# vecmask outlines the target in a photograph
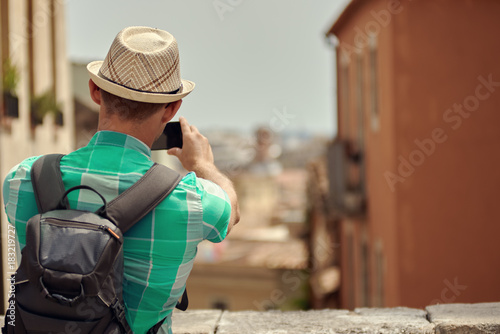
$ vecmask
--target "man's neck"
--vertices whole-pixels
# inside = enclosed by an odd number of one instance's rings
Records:
[[[142,122],[132,121],[124,121],[115,115],[106,115],[100,114],[99,120],[98,131],[111,131],[123,133],[135,137],[150,147],[151,147],[154,142],[162,130],[158,122],[154,118],[146,120]]]

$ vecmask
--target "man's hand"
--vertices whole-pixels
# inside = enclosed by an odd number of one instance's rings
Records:
[[[214,159],[210,144],[209,144],[208,139],[201,134],[195,126],[189,124],[184,117],[180,117],[179,121],[181,126],[183,141],[183,148],[172,148],[167,151],[168,154],[176,156],[186,170],[198,173],[198,170],[212,167],[214,164]]]
[[[183,140],[183,148],[172,148],[167,151],[168,154],[176,156],[180,161],[186,170],[195,172],[198,177],[209,180],[220,186],[227,194],[231,203],[231,216],[228,228],[228,233],[234,225],[238,223],[240,218],[239,209],[236,192],[232,183],[226,176],[219,171],[215,165],[212,150],[207,138],[202,135],[195,126],[190,125],[184,117],[180,117],[179,121],[181,125]]]

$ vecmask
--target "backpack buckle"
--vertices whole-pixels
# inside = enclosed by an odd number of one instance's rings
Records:
[[[114,314],[117,321],[121,326],[124,333],[130,334],[134,334],[133,333],[125,317],[125,308],[123,304],[117,299],[115,301],[110,307],[113,311]]]
[[[114,303],[111,306],[115,316],[119,322],[122,322],[125,317],[125,308],[123,304],[117,299],[116,299]]]

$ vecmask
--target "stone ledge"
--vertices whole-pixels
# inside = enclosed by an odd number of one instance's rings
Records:
[[[201,313],[203,318],[207,311],[189,311],[180,316],[178,311],[173,316],[173,332],[177,334],[248,334],[252,333],[265,334],[291,334],[318,333],[324,334],[371,333],[385,334],[396,333],[417,333],[434,334],[434,325],[426,321],[426,311],[406,308],[396,308],[394,309],[358,309],[353,312],[345,310],[297,311],[282,312],[278,311],[259,312],[251,311],[212,313],[212,318],[210,322],[214,326],[200,331],[200,327],[194,323]],[[192,325],[188,325],[184,322],[187,318]],[[215,324],[216,318],[221,319]]]
[[[445,304],[429,306],[424,310],[403,307],[389,308],[358,308],[353,311],[343,310],[295,311],[284,312],[278,311],[260,312],[256,311],[224,312],[217,310],[189,310],[185,312],[174,311],[173,318],[173,333],[178,334],[301,334],[309,333],[316,334],[404,334],[500,334],[500,302],[496,303],[462,304]],[[0,315],[0,321],[3,327],[4,317]]]
[[[429,306],[425,310],[402,307],[392,308],[359,308],[352,311],[343,310],[291,311],[287,312],[275,311],[260,312],[256,311],[225,312],[214,310],[194,310],[183,312],[174,312],[173,319],[173,333],[178,334],[245,334],[249,333],[262,334],[301,334],[306,333],[329,334],[365,333],[390,334],[402,333],[411,334],[448,334],[483,333],[487,334],[500,333],[500,303],[481,303],[479,304],[449,304]]]
[[[500,333],[500,303],[483,303],[479,304],[445,304],[429,306],[426,308],[429,320],[436,325],[436,333],[471,334],[481,333],[494,334]]]
[[[184,312],[175,310],[173,314],[173,331],[175,334],[179,333],[192,334],[214,334],[216,330],[223,312],[219,310],[188,310]]]

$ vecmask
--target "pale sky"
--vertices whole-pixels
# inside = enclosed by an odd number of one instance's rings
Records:
[[[270,125],[281,117],[280,131],[304,130],[309,132],[333,136],[336,129],[334,118],[335,103],[334,60],[333,48],[327,44],[324,34],[347,4],[347,0],[148,0],[88,0],[84,1],[66,0],[68,57],[73,60],[85,62],[104,59],[111,43],[118,32],[126,26],[143,25],[167,30],[175,36],[180,48],[181,76],[196,83],[196,89],[185,98],[179,113],[202,129],[231,129],[250,131],[261,125]]]

